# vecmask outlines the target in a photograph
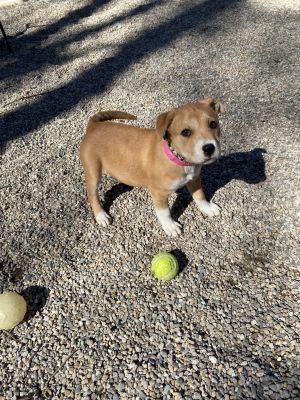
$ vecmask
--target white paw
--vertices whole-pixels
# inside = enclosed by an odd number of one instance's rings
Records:
[[[220,211],[220,207],[214,203],[210,202],[209,202],[206,200],[197,200],[196,203],[201,212],[205,215],[210,217],[219,215],[221,210]]]
[[[178,236],[181,232],[181,225],[177,222],[176,222],[171,218],[169,209],[156,209],[156,213],[159,220],[166,234],[173,237]]]
[[[103,209],[102,211],[98,213],[95,217],[96,220],[98,224],[104,227],[107,227],[111,222],[111,218]]]
[[[163,225],[162,223],[162,227],[167,235],[170,236],[175,237],[181,234],[181,225],[177,222],[173,220],[172,221],[171,217],[169,221],[165,221]]]

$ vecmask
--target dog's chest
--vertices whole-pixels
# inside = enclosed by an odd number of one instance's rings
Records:
[[[188,182],[192,180],[197,176],[199,176],[201,167],[199,166],[185,166],[183,169],[184,171],[181,177],[178,179],[172,182],[172,186],[171,189],[175,191],[180,188],[187,184]]]

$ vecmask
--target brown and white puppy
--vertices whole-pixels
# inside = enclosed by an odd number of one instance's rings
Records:
[[[80,153],[86,181],[88,198],[97,222],[104,227],[110,224],[111,218],[103,209],[100,203],[97,192],[102,173],[106,172],[116,179],[128,185],[148,188],[152,196],[157,217],[166,233],[172,236],[177,236],[181,231],[181,226],[171,218],[168,203],[169,194],[186,185],[191,193],[199,209],[205,215],[212,216],[220,214],[219,208],[216,204],[207,201],[201,188],[200,173],[201,166],[215,161],[220,156],[220,129],[217,114],[225,111],[221,101],[209,98],[198,102],[189,104],[157,116],[156,129],[146,129],[119,123],[106,122],[113,119],[124,119],[135,120],[136,116],[123,112],[115,111],[99,112],[88,120],[86,132],[81,144]]]

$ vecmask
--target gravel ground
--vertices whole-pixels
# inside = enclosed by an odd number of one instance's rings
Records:
[[[0,290],[16,290],[26,297],[29,307],[26,321],[9,333],[0,333],[0,399],[273,399],[300,399],[299,316],[300,225],[299,112],[299,94],[297,62],[299,51],[299,9],[296,1],[263,2],[258,0],[164,1],[121,1],[100,0],[86,1],[30,0],[24,4],[2,9],[1,19],[15,53],[9,54],[1,41],[1,158],[0,203],[1,207]],[[101,194],[114,221],[106,231],[97,226],[87,205],[82,170],[79,160],[79,145],[88,116],[101,109],[122,109],[139,116],[138,125],[153,127],[156,115],[171,108],[209,95],[223,98],[229,111],[221,119],[223,131],[223,157],[203,170],[203,183],[208,196],[222,207],[222,215],[214,219],[203,218],[185,190],[171,197],[172,213],[185,226],[183,235],[173,240],[165,236],[155,218],[149,194],[144,190],[122,186],[107,176],[102,182]],[[169,283],[158,283],[150,272],[150,259],[160,250],[173,251],[180,261],[181,273]]]

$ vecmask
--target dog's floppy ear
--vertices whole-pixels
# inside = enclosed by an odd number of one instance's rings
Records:
[[[161,139],[163,138],[171,123],[174,117],[174,112],[172,111],[168,111],[170,112],[166,112],[159,115],[156,122],[156,129],[159,139]]]
[[[219,99],[209,98],[206,99],[199,102],[201,104],[206,104],[216,112],[216,113],[220,114],[225,113],[225,107],[223,101]]]

